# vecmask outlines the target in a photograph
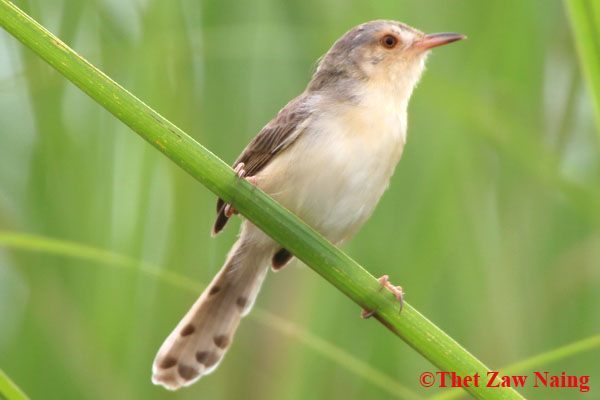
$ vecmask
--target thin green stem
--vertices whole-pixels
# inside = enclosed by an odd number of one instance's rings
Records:
[[[378,281],[356,262],[260,190],[244,180],[239,180],[229,166],[177,127],[142,102],[89,63],[56,37],[9,1],[0,0],[0,25],[111,113],[172,160],[211,191],[233,205],[239,212],[319,274],[362,308],[376,311],[375,318],[440,369],[466,376],[477,372],[483,375],[487,374],[488,368],[459,344],[410,305],[405,303],[403,311],[399,314],[397,301],[391,293],[381,289]],[[468,391],[478,399],[523,399],[513,388],[468,387]]]
[[[28,400],[29,398],[9,377],[1,368],[0,371],[0,398],[8,400]]]
[[[538,366],[547,364],[587,351],[600,348],[600,335],[596,335],[569,344],[529,358],[509,365],[501,369],[508,374],[527,370]]]
[[[36,235],[6,231],[0,231],[0,247],[9,248],[15,250],[30,251],[95,262],[105,265],[143,273],[170,285],[194,293],[200,293],[205,285],[186,277],[169,271],[160,266],[114,252],[83,244]],[[291,322],[259,308],[255,308],[249,317],[298,341],[312,350],[396,398],[408,400],[416,400],[420,398],[415,392],[405,386],[398,383],[388,375],[372,367],[344,350],[307,330]]]
[[[518,362],[509,365],[500,369],[503,374],[512,374],[525,372],[534,368],[554,362],[588,351],[594,350],[600,348],[600,335],[595,335],[543,353],[539,354]],[[447,400],[456,399],[465,393],[461,390],[452,389],[428,398],[431,400]]]

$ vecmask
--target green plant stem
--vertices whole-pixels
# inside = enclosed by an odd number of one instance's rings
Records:
[[[2,369],[0,369],[0,398],[8,400],[26,400],[30,398],[6,375]]]
[[[579,56],[581,66],[591,95],[597,127],[597,131],[600,136],[600,3],[596,0],[563,0],[569,15],[575,43]]]
[[[197,294],[203,289],[205,285],[179,274],[167,270],[159,266],[118,253],[79,243],[36,235],[0,230],[0,247],[23,251],[36,252],[100,263],[104,265],[140,272],[172,286]],[[273,329],[298,341],[327,359],[344,368],[396,398],[406,400],[416,400],[420,398],[416,393],[407,387],[395,381],[388,375],[374,368],[351,354],[307,330],[291,322],[259,308],[255,307],[250,317]]]
[[[382,290],[378,281],[357,263],[261,191],[242,179],[238,179],[229,166],[186,134],[97,69],[9,1],[0,0],[0,25],[106,109],[213,192],[234,206],[243,215],[364,309],[376,310],[375,318],[440,369],[466,376],[477,372],[483,375],[487,374],[488,368],[439,328],[408,304],[404,305],[402,313],[398,312],[398,304],[393,295],[386,290]],[[467,389],[474,397],[482,399],[523,399],[515,390],[507,388],[468,387]]]

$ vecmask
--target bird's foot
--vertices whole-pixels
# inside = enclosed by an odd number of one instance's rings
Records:
[[[392,293],[400,303],[400,311],[402,311],[404,300],[404,293],[402,287],[393,285],[389,280],[389,275],[382,275],[378,280],[382,288],[384,287]],[[363,309],[361,313],[361,318],[365,319],[369,318],[376,313],[376,310],[367,310]]]
[[[246,177],[246,170],[244,169],[245,165],[242,161],[235,166],[234,170],[238,178],[243,178],[252,184],[256,186],[257,181],[256,177],[252,176],[253,177]],[[237,211],[231,204],[227,203],[224,209],[224,213],[227,218],[231,218],[233,215],[238,213]]]

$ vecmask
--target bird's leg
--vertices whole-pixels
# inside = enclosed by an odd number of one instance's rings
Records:
[[[244,169],[245,165],[242,161],[235,166],[234,170],[238,178],[243,178],[252,184],[256,186],[257,181],[256,177],[246,177],[246,170]],[[225,216],[228,218],[232,217],[235,214],[237,214],[237,210],[230,204],[228,202],[225,206],[224,211]]]
[[[400,304],[400,311],[402,311],[404,299],[404,293],[402,287],[393,285],[389,280],[389,275],[382,275],[378,280],[382,288],[384,287],[390,291],[396,298]],[[363,309],[360,316],[364,319],[370,318],[371,316],[375,314],[376,310],[367,310]]]

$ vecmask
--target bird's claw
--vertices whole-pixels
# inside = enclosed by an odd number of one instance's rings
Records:
[[[402,287],[393,285],[389,280],[389,275],[382,275],[378,280],[382,288],[384,287],[390,291],[396,298],[400,302],[400,307],[399,312],[401,312],[403,308],[404,300],[404,293]],[[369,318],[375,314],[377,310],[369,310],[363,309],[361,312],[361,318],[365,319]]]
[[[234,171],[239,179],[243,178],[252,184],[256,186],[256,177],[252,176],[253,177],[246,177],[245,163],[241,162],[235,166]],[[237,211],[231,204],[227,203],[224,208],[224,213],[227,218],[231,218],[234,215],[238,213]]]

